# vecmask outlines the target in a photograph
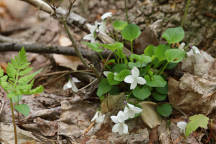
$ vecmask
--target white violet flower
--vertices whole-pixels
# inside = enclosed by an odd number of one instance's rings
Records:
[[[73,90],[71,91],[78,92],[78,88],[77,88],[75,83],[81,82],[77,79],[78,78],[72,77],[72,79],[68,79],[70,80],[63,86],[63,90],[66,90],[71,88]]]
[[[91,122],[95,121],[97,123],[103,123],[105,116],[105,114],[103,114],[99,111],[97,111],[91,121]]]
[[[128,125],[123,122],[121,123],[117,123],[113,126],[112,131],[112,132],[116,133],[117,131],[120,135],[124,134],[128,134]]]
[[[177,123],[177,127],[179,128],[181,133],[184,134],[185,134],[185,131],[187,124],[185,121],[181,121]]]
[[[137,85],[138,84],[143,85],[147,82],[146,81],[143,77],[139,77],[139,75],[140,73],[138,68],[134,67],[133,68],[131,71],[131,75],[126,76],[124,80],[124,82],[129,83],[131,84],[130,89],[135,89]]]
[[[200,53],[199,49],[195,46],[192,46],[192,51],[193,49],[194,54],[200,54]]]
[[[185,44],[183,41],[178,48],[182,50],[184,50]]]
[[[117,115],[118,116],[111,116],[112,121],[115,123],[115,124],[112,129],[112,132],[117,132],[121,135],[123,134],[127,134],[128,132],[128,126],[123,122],[128,119],[127,115],[122,111],[119,111]]]
[[[112,12],[108,12],[104,13],[101,17],[102,20],[104,20],[109,17],[112,17]]]
[[[188,53],[187,51],[187,56],[190,56],[200,54],[200,53],[199,49],[195,46],[192,46],[192,48]]]
[[[134,115],[142,112],[142,109],[133,105],[128,103],[126,107],[124,108],[124,112],[128,117],[129,118],[133,118],[136,116]]]
[[[87,35],[83,37],[83,39],[88,40],[92,43],[96,42],[95,41],[95,32],[99,32],[106,33],[106,23],[104,22],[98,22],[96,21],[94,25],[88,24],[87,25],[88,28],[90,32],[90,34],[87,34]]]

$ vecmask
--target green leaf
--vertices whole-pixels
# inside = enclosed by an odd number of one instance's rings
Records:
[[[125,40],[132,41],[139,37],[141,33],[140,28],[135,24],[128,24],[121,32],[122,36]]]
[[[154,54],[154,50],[155,52],[156,47],[152,45],[149,45],[145,48],[144,53],[146,55],[152,57]]]
[[[124,81],[125,77],[131,74],[130,70],[126,69],[123,70],[114,76],[114,80],[119,81],[119,82]]]
[[[18,81],[18,83],[23,85],[26,84],[27,84],[31,81],[32,81],[33,78],[39,73],[40,73],[41,70],[40,70],[38,71],[37,71],[33,73],[20,78]]]
[[[167,83],[162,76],[158,75],[153,75],[153,77],[152,77],[150,81],[150,79],[146,79],[147,81],[147,85],[151,87],[162,87],[166,86]]]
[[[8,99],[9,98],[12,98],[17,96],[17,93],[13,91],[7,94]]]
[[[189,122],[186,127],[185,135],[186,137],[190,135],[192,132],[196,131],[196,129],[200,127],[206,129],[207,129],[208,124],[209,120],[209,118],[202,114],[197,114],[199,115],[194,115],[190,117],[189,118]]]
[[[158,101],[162,101],[166,100],[167,96],[167,94],[162,94],[155,92],[153,93],[152,94],[153,98]]]
[[[13,103],[17,103],[21,100],[22,96],[23,95],[17,95],[11,98]]]
[[[37,94],[43,92],[44,90],[43,86],[39,85],[41,86],[39,86],[35,88],[30,91],[31,94]]]
[[[119,20],[115,20],[117,21],[114,21],[112,25],[116,31],[117,30],[121,31],[129,24],[127,22]]]
[[[0,76],[1,78],[4,74],[4,71],[1,67],[0,69]]]
[[[28,105],[26,104],[18,104],[20,105],[15,105],[14,107],[17,111],[21,113],[25,116],[28,116],[30,111],[30,109]]]
[[[150,87],[144,86],[140,87],[136,87],[132,92],[134,96],[135,97],[139,99],[140,100],[144,100],[150,96],[151,94],[151,90],[148,88]]]
[[[161,44],[159,45],[155,48],[154,55],[161,61],[165,60],[166,59],[165,52],[169,49],[171,48],[169,46],[164,44]]]
[[[100,44],[96,43],[94,43],[84,42],[82,43],[86,45],[94,51],[99,53],[102,52],[104,51],[102,50],[104,49],[100,48]]]
[[[175,68],[178,64],[176,63],[169,63],[166,68],[166,69],[170,70]]]
[[[22,71],[20,71],[20,74],[19,72],[20,76],[23,76],[31,72],[33,68],[31,67],[29,67],[27,68]]]
[[[121,82],[115,80],[114,77],[114,73],[110,72],[109,74],[108,72],[107,79],[110,85],[117,85]]]
[[[120,94],[120,88],[118,86],[114,86],[114,84],[109,92],[110,95],[115,95]]]
[[[106,93],[110,91],[112,87],[109,83],[107,79],[102,79],[99,83],[97,91],[97,94],[96,92],[97,96],[101,97],[102,96]]]
[[[8,65],[6,69],[7,75],[10,77],[8,78],[15,79],[15,77],[17,73],[17,71],[11,63],[8,63]]]
[[[172,111],[172,106],[170,104],[166,103],[167,104],[162,104],[157,106],[156,109],[159,114],[164,117],[169,117],[171,115]]]
[[[168,85],[164,86],[166,87],[156,87],[155,89],[158,93],[162,94],[166,94],[164,95],[168,94]]]
[[[122,44],[124,43],[116,42],[112,44],[99,44],[102,46],[107,49],[113,51],[111,52],[115,52],[117,50],[122,50],[124,45]]]
[[[112,72],[117,72],[118,73],[125,69],[128,69],[128,66],[125,64],[115,64],[113,68],[112,67]]]
[[[166,39],[166,40],[169,44],[176,43],[177,43],[183,40],[184,38],[184,31],[182,27],[177,27],[175,28],[169,28],[162,34],[162,38]]]
[[[178,63],[184,59],[185,55],[185,51],[184,51],[180,49],[168,49],[165,53],[166,58],[168,62],[173,63]]]

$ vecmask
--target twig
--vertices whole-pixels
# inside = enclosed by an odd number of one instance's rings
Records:
[[[1,103],[0,114],[0,116],[2,112],[5,104],[4,99]]]
[[[66,21],[63,21],[65,30],[67,31],[65,32],[69,35],[68,36],[72,43],[74,47],[75,51],[77,55],[85,66],[91,69],[92,69],[95,74],[97,78],[100,78],[100,74],[98,70],[94,67],[93,66],[89,66],[84,59],[80,51],[79,50],[77,45],[74,39],[73,38],[72,34],[71,34],[67,25]]]
[[[97,79],[94,79],[94,80],[85,86],[79,89],[79,91],[80,91],[88,87],[97,81]]]

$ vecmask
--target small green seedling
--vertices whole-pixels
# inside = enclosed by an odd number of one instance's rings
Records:
[[[42,86],[35,87],[37,88],[32,88],[34,83],[34,77],[41,71],[39,71],[32,73],[32,69],[29,65],[31,64],[27,61],[26,53],[24,49],[25,48],[22,48],[18,55],[13,59],[11,61],[8,65],[6,70],[6,74],[4,76],[4,72],[0,67],[0,85],[5,91],[10,101],[10,105],[12,113],[12,115],[14,130],[15,144],[18,144],[15,120],[14,112],[14,108],[20,113],[27,117],[28,113],[29,115],[30,109],[27,104],[21,104],[19,103],[23,95],[28,95],[33,94],[40,93],[44,90]]]
[[[206,129],[207,129],[209,121],[209,118],[202,114],[196,114],[198,115],[194,115],[190,117],[189,118],[189,122],[186,127],[185,136],[188,137],[191,133],[195,131],[200,127]]]

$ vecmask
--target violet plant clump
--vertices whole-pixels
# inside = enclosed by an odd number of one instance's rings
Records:
[[[183,49],[185,45],[183,42],[178,48],[177,46],[184,38],[184,31],[182,27],[170,28],[165,31],[162,36],[167,42],[167,44],[160,44],[156,46],[152,45],[147,46],[143,52],[143,54],[135,54],[133,50],[134,50],[134,41],[140,36],[141,32],[140,28],[135,24],[129,24],[124,21],[115,20],[112,25],[115,33],[121,34],[123,41],[119,41],[118,38],[115,43],[105,44],[97,41],[97,29],[94,30],[94,40],[83,38],[90,41],[84,43],[91,49],[99,54],[105,50],[108,50],[112,52],[114,56],[110,59],[104,65],[105,68],[103,74],[105,75],[100,80],[96,94],[100,98],[101,102],[106,97],[110,95],[115,95],[124,92],[126,99],[135,98],[136,102],[130,105],[129,100],[125,106],[124,111],[120,111],[116,116],[111,116],[112,120],[115,124],[112,131],[120,134],[124,134],[128,133],[128,128],[125,123],[127,119],[136,117],[137,114],[141,113],[142,109],[138,105],[139,102],[148,100],[149,101],[153,101],[159,103],[156,109],[159,114],[164,117],[169,117],[172,112],[172,107],[167,101],[168,88],[166,76],[164,74],[165,69],[173,69],[177,64],[183,60],[186,54],[187,53]],[[123,42],[127,42],[127,40],[130,44],[131,55],[127,56],[126,55],[123,50],[126,46]],[[102,21],[106,24],[105,20]],[[103,32],[107,32],[105,29]]]

